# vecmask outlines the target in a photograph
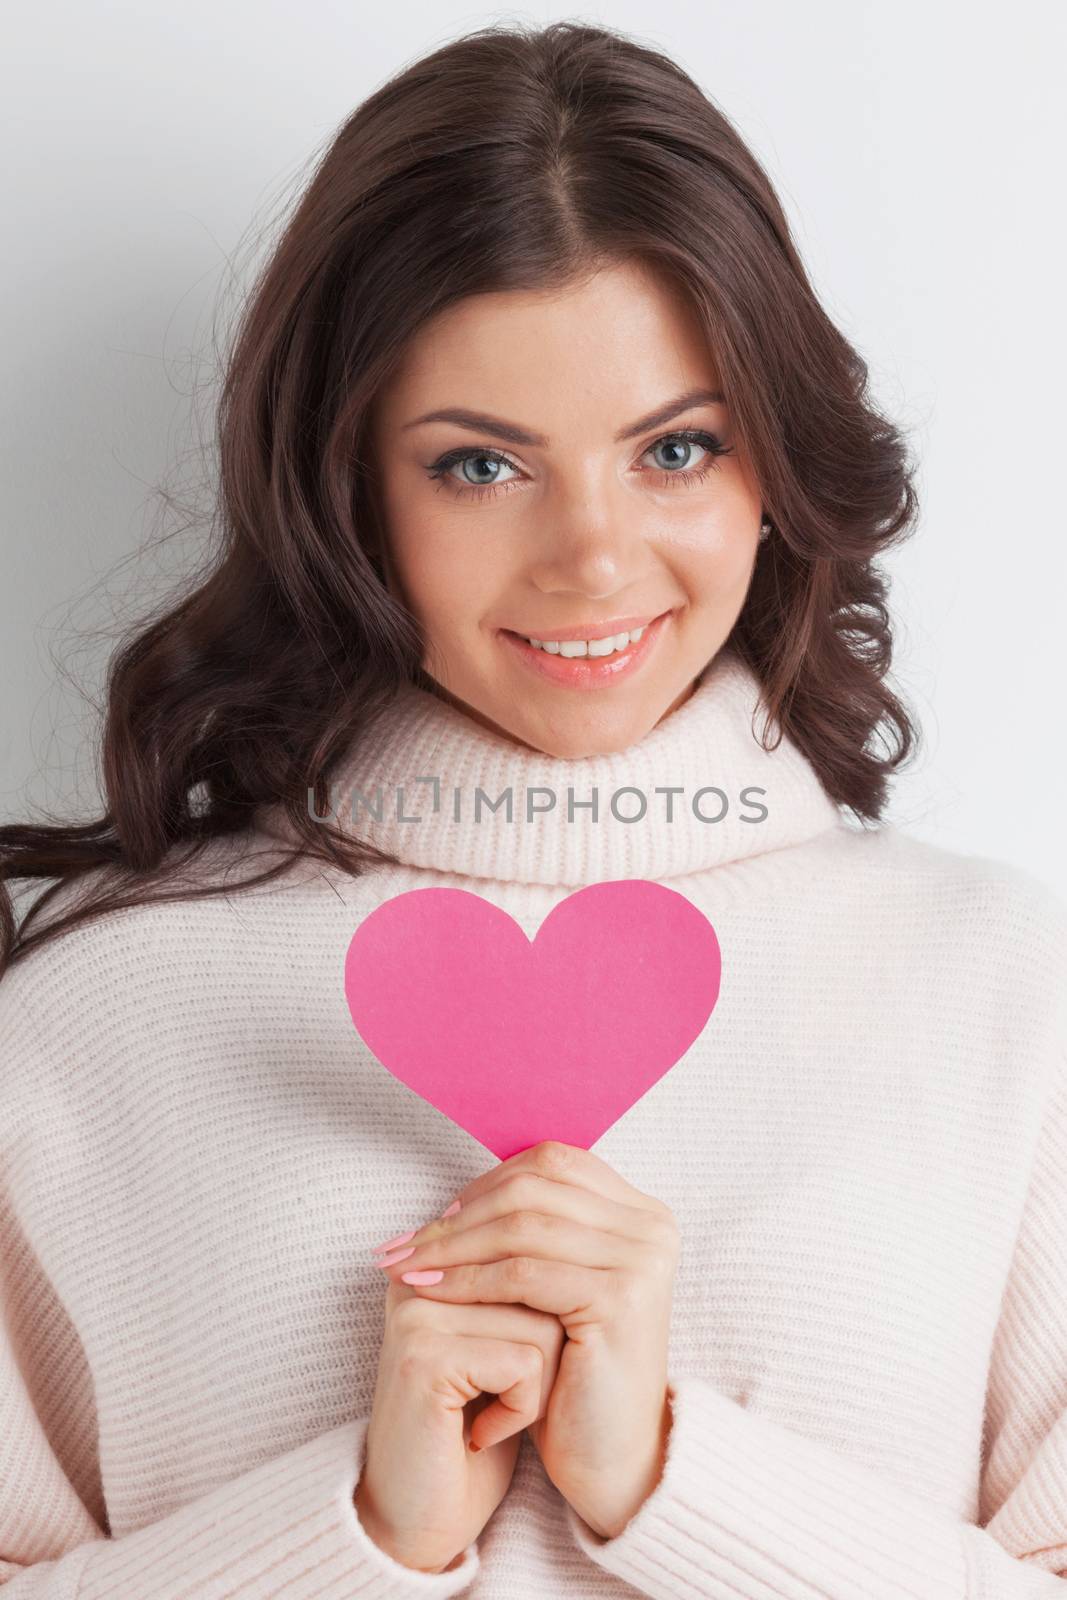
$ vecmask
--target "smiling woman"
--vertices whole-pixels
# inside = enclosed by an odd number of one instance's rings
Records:
[[[369,450],[385,527],[380,556],[390,587],[418,619],[426,644],[426,670],[452,702],[490,728],[557,756],[572,757],[628,748],[689,697],[701,672],[732,631],[750,586],[761,521],[760,490],[727,411],[703,329],[685,298],[637,260],[609,266],[548,292],[479,293],[440,313],[419,332],[373,408]],[[482,414],[441,403],[449,394],[480,397]]]
[[[878,555],[911,532],[917,505],[903,436],[869,401],[866,365],[816,299],[769,177],[726,117],[669,57],[608,30],[562,21],[541,30],[490,26],[429,54],[369,96],[338,130],[249,297],[229,352],[219,408],[219,544],[185,598],[115,653],[101,743],[107,810],[91,823],[0,827],[0,973],[24,953],[104,912],[151,898],[233,892],[238,885],[175,876],[280,804],[294,853],[241,880],[249,888],[310,857],[358,873],[381,862],[379,849],[309,817],[309,788],[321,813],[331,777],[358,743],[385,729],[399,694],[414,686],[520,745],[567,759],[627,749],[684,706],[724,644],[757,675],[766,716],[810,761],[829,797],[866,823],[881,816],[891,775],[914,751],[918,733],[887,679],[893,643]],[[615,658],[571,654],[582,641],[630,630],[648,627]],[[14,879],[49,882],[18,926],[3,883]]]
[[[565,22],[484,29],[436,50],[372,93],[339,128],[250,295],[227,363],[220,414],[219,544],[207,570],[111,663],[102,756],[107,805],[95,821],[0,827],[0,877],[46,885],[20,924],[4,891],[0,977],[0,1583],[24,1597],[405,1597],[805,1600],[1060,1600],[1067,1559],[1067,913],[1025,873],[920,844],[882,821],[890,780],[915,733],[888,681],[893,639],[878,556],[910,530],[916,504],[902,435],[868,401],[865,364],[815,299],[768,176],[721,112],[666,55],[608,29]],[[687,993],[708,996],[717,1002],[678,1042]],[[507,1160],[470,1134],[507,1119]],[[330,789],[353,799],[347,817],[321,814]],[[593,885],[612,920],[590,920]]]

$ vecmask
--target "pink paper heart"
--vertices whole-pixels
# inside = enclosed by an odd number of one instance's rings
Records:
[[[350,940],[343,969],[346,997],[356,1030],[383,1066],[503,1160],[547,1138],[588,1149],[678,1061],[706,1024],[719,995],[721,950],[712,924],[683,894],[652,881],[627,878],[584,886],[551,909],[531,942],[512,917],[483,897],[465,890],[437,887],[412,890],[387,900],[366,917]]]

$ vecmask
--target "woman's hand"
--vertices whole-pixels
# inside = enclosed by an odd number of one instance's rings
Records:
[[[543,1415],[565,1337],[557,1318],[519,1305],[432,1305],[404,1284],[387,1285],[385,1324],[363,1470],[353,1497],[360,1522],[373,1541],[403,1565],[430,1572],[444,1570],[476,1539],[509,1486],[524,1426]],[[476,1433],[482,1448],[477,1454],[467,1446]]]
[[[517,1303],[558,1317],[566,1336],[545,1415],[528,1427],[549,1478],[593,1531],[609,1538],[618,1534],[659,1482],[671,1423],[667,1373],[670,1315],[681,1239],[668,1206],[631,1186],[600,1158],[579,1147],[548,1140],[525,1150],[472,1181],[457,1196],[462,1209],[415,1232],[408,1241],[414,1252],[385,1270],[395,1281],[414,1271],[443,1269],[438,1282],[412,1285],[420,1297],[448,1303]]]

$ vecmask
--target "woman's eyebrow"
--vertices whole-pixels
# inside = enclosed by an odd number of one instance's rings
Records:
[[[458,408],[445,408],[426,413],[404,424],[401,431],[434,421],[443,421],[483,434],[492,434],[514,444],[548,448],[550,441],[546,436],[486,414]],[[725,403],[722,392],[708,389],[693,389],[675,398],[615,434],[615,442],[621,442],[668,422],[681,413],[699,405]]]

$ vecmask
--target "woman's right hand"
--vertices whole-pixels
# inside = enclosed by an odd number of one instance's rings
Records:
[[[518,1304],[452,1304],[420,1298],[409,1285],[388,1283],[384,1332],[362,1473],[354,1497],[359,1521],[373,1541],[402,1564],[426,1571],[444,1571],[476,1539],[509,1487],[523,1429],[543,1416],[557,1373],[565,1334],[557,1317]],[[483,1449],[470,1452],[469,1436]]]

